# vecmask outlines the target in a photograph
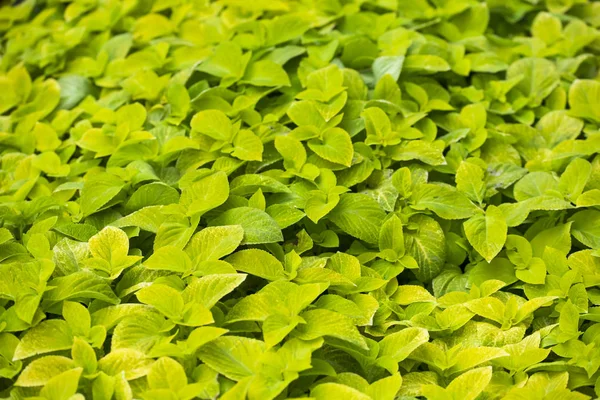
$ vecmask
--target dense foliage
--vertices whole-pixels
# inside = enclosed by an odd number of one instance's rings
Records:
[[[0,10],[0,398],[61,400],[278,399],[309,397],[319,400],[474,399],[585,399],[600,395],[600,39],[600,4],[585,0],[205,0],[27,0]]]

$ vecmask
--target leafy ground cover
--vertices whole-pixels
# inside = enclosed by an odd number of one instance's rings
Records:
[[[600,74],[600,3],[584,0],[220,0],[115,0],[25,1],[0,8],[0,397],[8,399],[91,400],[238,399],[262,400],[296,398],[363,400],[585,399],[600,396]]]

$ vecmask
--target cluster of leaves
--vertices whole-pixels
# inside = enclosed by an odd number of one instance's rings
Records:
[[[262,400],[296,398],[364,400],[586,399],[600,394],[600,3],[584,0],[27,0],[0,9],[0,398],[70,400],[191,399]]]

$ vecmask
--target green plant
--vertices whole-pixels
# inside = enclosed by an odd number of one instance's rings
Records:
[[[469,399],[585,399],[600,395],[600,62],[600,3],[586,0],[102,0],[27,0],[0,9],[0,397],[8,399],[92,400],[235,399],[264,400],[309,397],[319,400]]]

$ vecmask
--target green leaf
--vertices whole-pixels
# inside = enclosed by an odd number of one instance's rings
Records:
[[[501,211],[496,206],[488,206],[485,215],[476,215],[464,222],[464,228],[466,236],[469,242],[482,257],[489,263],[502,249],[506,240],[507,234],[507,225],[504,217]]]
[[[572,224],[570,222],[566,224],[560,224],[548,229],[539,232],[531,241],[534,257],[542,257],[546,248],[549,247],[558,250],[564,254],[567,254],[571,248],[571,237],[570,232]]]
[[[249,161],[262,161],[262,156],[264,148],[261,139],[250,130],[246,129],[241,129],[235,136],[233,141],[234,149],[231,155],[242,160]]]
[[[126,209],[131,212],[133,212],[149,206],[154,206],[174,204],[179,202],[179,194],[176,189],[162,183],[156,182],[139,187],[130,197],[126,204]]]
[[[290,316],[286,321],[290,324],[296,324],[302,321],[293,317],[297,316],[300,311],[305,308],[319,296],[328,286],[321,283],[298,285],[287,281],[279,280],[268,284],[257,293],[246,297],[237,303],[232,309],[227,316],[228,322],[247,321],[264,321],[273,316]]]
[[[266,350],[264,342],[254,339],[236,336],[224,336],[216,339],[201,348],[197,354],[199,359],[218,372],[226,377],[235,381],[240,381],[246,377],[251,376],[257,371],[262,357]]]
[[[435,302],[435,298],[424,288],[420,286],[412,285],[403,285],[389,298],[400,305],[408,305],[417,302]]]
[[[112,329],[111,323],[115,323],[112,339],[111,340],[112,352],[105,357],[113,363],[118,363],[122,355],[117,354],[110,356],[116,350],[132,350],[132,352],[126,354],[126,359],[130,356],[135,359],[133,367],[135,370],[135,363],[144,361],[138,356],[141,355],[145,357],[149,350],[165,339],[167,333],[161,332],[166,325],[172,327],[174,323],[165,321],[165,317],[159,312],[152,307],[139,304],[138,308],[128,307],[120,307],[112,310],[107,314],[100,314],[100,317],[119,318],[115,320],[106,320],[102,322]],[[146,365],[145,361],[142,365]]]
[[[66,301],[63,304],[63,309],[62,313],[63,317],[67,322],[74,335],[86,336],[90,333],[91,323],[91,318],[89,312],[86,307],[78,303]]]
[[[149,206],[134,212],[125,217],[119,219],[111,223],[111,225],[120,228],[134,226],[149,232],[157,233],[161,226],[166,220],[167,216],[161,213],[162,206]],[[90,228],[86,228],[83,233],[87,233]],[[84,230],[80,228],[77,230]]]
[[[98,376],[94,381],[92,385],[92,390],[94,398],[105,400],[110,400],[115,390],[116,383],[114,378],[109,376],[102,372]]]
[[[178,249],[185,247],[195,230],[200,220],[196,217],[191,220],[179,214],[177,214],[166,220],[160,221],[161,223],[156,232],[156,237],[153,248],[158,249],[165,246],[171,246]],[[142,217],[145,219],[146,215]],[[147,221],[141,220],[145,223]],[[151,221],[152,224],[155,221]]]
[[[269,60],[261,60],[252,63],[249,65],[241,82],[255,86],[265,86],[269,87],[278,86],[291,86],[290,81],[288,76],[284,69],[278,64]]]
[[[80,203],[82,212],[85,217],[98,211],[119,193],[124,186],[124,182],[119,178],[111,174],[105,173],[98,174],[89,176],[84,180],[84,184],[81,193]]]
[[[372,398],[368,395],[363,393],[351,387],[342,384],[334,383],[321,383],[312,389],[310,393],[312,398],[319,400],[325,400],[335,398],[343,398],[349,400],[368,400]]]
[[[293,206],[289,204],[273,204],[275,205],[268,206],[265,211],[275,220],[278,226],[282,229],[286,228],[298,222],[304,218],[305,214],[301,211],[297,209]]]
[[[440,217],[446,219],[464,219],[472,216],[479,210],[467,197],[450,186],[433,184],[421,184],[416,187],[412,197],[412,207],[418,210],[431,210]]]
[[[548,145],[553,148],[560,143],[572,139],[576,139],[579,135],[584,127],[584,123],[582,120],[569,116],[566,111],[559,110],[555,111],[552,111],[544,115],[538,122],[536,126],[538,130],[544,137]]]
[[[404,62],[404,68],[407,72],[426,73],[434,73],[439,72],[448,71],[450,68],[449,64],[442,58],[438,56],[432,55],[424,55],[416,54],[407,56]]]
[[[506,75],[507,79],[520,78],[519,82],[515,88],[521,92],[527,99],[531,107],[537,107],[555,88],[559,83],[559,76],[554,63],[548,60],[541,58],[525,58],[512,63],[509,67]]]
[[[182,294],[185,302],[195,302],[204,306],[205,308],[210,309],[223,297],[234,290],[237,287],[246,279],[247,275],[243,274],[212,274],[198,278],[193,278]]]
[[[331,212],[336,206],[339,202],[339,195],[333,195],[329,196],[321,191],[312,194],[310,198],[306,202],[304,210],[309,219],[315,223],[316,223]]]
[[[494,364],[499,365],[512,371],[520,371],[530,366],[543,361],[550,354],[550,349],[544,349],[540,348],[540,335],[538,332],[526,337],[518,343],[504,346],[502,348],[510,354],[507,356],[493,360]]]
[[[316,100],[324,101],[325,102],[329,101],[344,90],[343,79],[344,81],[343,71],[337,66],[332,64],[312,72],[307,76],[306,83],[308,90],[298,96],[302,98],[311,93],[311,96],[317,96]]]
[[[576,306],[572,304],[570,300],[568,300],[563,307],[560,312],[559,321],[559,325],[560,331],[564,334],[569,336],[569,338],[573,337],[577,337],[579,334],[579,311]]]
[[[492,367],[483,367],[474,369],[463,374],[453,380],[446,389],[447,392],[451,393],[453,398],[459,398],[467,400],[474,400],[487,386],[491,380],[492,376]]]
[[[144,288],[136,293],[136,296],[141,303],[150,305],[154,307],[161,313],[170,318],[177,320],[182,317],[184,308],[184,301],[179,291],[169,286],[162,284],[153,284]]]
[[[59,109],[66,109],[68,110],[73,108],[77,105],[88,95],[94,93],[94,88],[91,82],[85,77],[78,75],[66,75],[57,80],[60,87],[60,98]]]
[[[557,41],[562,36],[562,25],[559,18],[547,12],[540,12],[535,18],[532,24],[531,30],[534,37],[539,38],[547,44],[551,44]]]
[[[308,142],[308,147],[318,155],[325,160],[350,167],[354,152],[351,139],[348,133],[342,129],[338,128],[329,128],[322,133],[321,140],[312,140]]]
[[[51,291],[47,292],[44,297],[47,301],[58,302],[64,300],[87,298],[88,299],[98,299],[113,304],[118,304],[119,300],[114,293],[107,281],[89,270],[80,270],[69,275],[56,278],[49,282],[49,286],[55,287]]]
[[[447,253],[444,232],[437,221],[427,216],[415,216],[410,221],[415,224],[416,229],[412,229],[405,232],[405,245],[406,253],[414,258],[419,266],[415,273],[421,281],[428,281],[432,279],[440,273],[445,262]]]
[[[377,107],[371,107],[364,110],[361,114],[361,116],[364,120],[365,126],[369,140],[386,145],[388,140],[393,142],[393,133],[390,119],[384,111]]]
[[[337,252],[332,256],[330,258],[327,267],[343,275],[349,279],[354,280],[358,279],[361,275],[360,264],[359,260],[355,257],[341,252]]]
[[[89,241],[89,248],[93,257],[106,262],[108,266],[107,272],[111,275],[118,274],[124,269],[129,267],[142,258],[139,256],[132,256],[128,255],[129,251],[129,240],[125,232],[118,228],[108,226],[92,237]]]
[[[73,337],[66,321],[54,319],[44,321],[32,328],[28,330],[22,338],[14,353],[14,360],[19,360],[31,357],[35,355],[62,350],[70,349],[73,343]]]
[[[450,373],[459,372],[467,370],[491,360],[505,356],[508,354],[503,349],[492,347],[481,347],[477,348],[470,348],[461,350],[457,355],[457,362],[450,369]]]
[[[49,400],[60,400],[71,399],[76,396],[79,381],[82,370],[81,368],[76,368],[62,373],[59,375],[54,377],[47,382],[40,392],[40,395]]]
[[[293,137],[280,135],[275,137],[275,147],[278,153],[283,157],[286,168],[293,168],[299,171],[306,162],[307,156],[306,151],[303,145],[300,141]]]
[[[75,362],[67,357],[57,356],[47,356],[36,359],[32,362],[24,369],[15,383],[16,386],[29,387],[33,387],[46,385],[53,377],[57,376],[66,371],[76,368]]]
[[[213,226],[239,225],[243,228],[244,234],[241,244],[251,244],[272,243],[282,241],[283,237],[280,229],[275,220],[264,211],[250,207],[238,207],[226,211],[215,219],[211,220],[209,224]]]
[[[235,253],[227,258],[226,261],[232,264],[236,270],[260,277],[269,280],[285,279],[286,275],[283,266],[275,257],[265,251],[257,249],[247,249]]]
[[[600,83],[596,81],[582,79],[584,80],[575,80],[569,89],[568,96],[569,104],[571,109],[570,113],[575,116],[588,119],[595,122],[600,122],[600,113],[597,106],[600,102]]]
[[[546,266],[543,260],[539,258],[535,257],[530,260],[525,269],[520,269],[515,272],[516,277],[524,282],[532,284],[544,284],[546,279]]]
[[[573,202],[575,202],[582,193],[590,176],[592,167],[590,163],[583,159],[574,159],[567,167],[561,176],[558,185],[559,189],[567,198]]]
[[[250,53],[243,54],[239,46],[232,42],[224,42],[215,47],[213,54],[199,65],[198,70],[222,78],[221,85],[228,86],[233,83],[242,78],[250,57]]]
[[[138,103],[131,104],[125,105],[118,109],[115,116],[117,126],[118,125],[125,125],[131,130],[135,130],[141,128],[146,120],[147,114],[146,110],[142,104]]]
[[[208,136],[216,140],[227,142],[231,141],[234,133],[234,129],[233,125],[225,113],[219,110],[205,110],[194,115],[191,121],[191,127],[194,131]]]
[[[168,357],[160,357],[153,365],[147,377],[148,383],[151,389],[170,389],[176,391],[180,390],[187,385],[188,380],[183,366],[176,361]]]
[[[157,99],[167,85],[169,76],[168,75],[158,76],[153,70],[140,70],[127,78],[120,83],[121,87],[136,100],[147,100],[152,101]]]
[[[374,78],[376,82],[379,82],[382,77],[387,74],[391,76],[395,82],[398,80],[400,76],[404,62],[404,56],[382,56],[377,58],[376,58],[373,64],[373,68]]]
[[[600,223],[600,212],[595,210],[585,210],[574,214],[569,220],[572,221],[571,230],[572,235],[583,244],[591,248],[596,249],[600,248],[600,228],[598,224]]]
[[[389,250],[393,250],[398,258],[399,257],[403,256],[405,252],[404,238],[401,220],[396,215],[392,215],[382,226],[379,235],[379,251]]]
[[[163,270],[184,273],[192,271],[193,267],[192,262],[187,254],[176,247],[170,246],[164,246],[155,250],[153,254],[144,262],[144,267],[153,270]]]
[[[214,260],[218,260],[234,251],[239,246],[243,239],[244,235],[244,229],[239,225],[231,225],[227,226],[217,226],[204,228],[193,236],[185,250],[193,261],[198,262]]]
[[[49,176],[58,177],[65,176],[70,172],[70,167],[61,165],[61,161],[57,154],[53,152],[46,152],[37,156],[36,159],[31,163],[37,168],[38,168],[44,172]]]
[[[600,205],[600,189],[593,189],[583,193],[579,196],[577,198],[575,203],[577,207],[587,207]]]
[[[339,313],[327,310],[317,309],[304,312],[300,315],[307,323],[299,326],[296,330],[298,337],[304,340],[312,340],[323,336],[327,336],[339,339],[353,345],[366,350],[368,347],[365,340],[353,324],[351,319]]]
[[[174,29],[172,22],[167,18],[160,14],[148,14],[136,20],[133,33],[133,38],[138,41],[145,42],[158,37],[167,35],[173,31]]]
[[[180,201],[181,205],[186,208],[188,217],[199,213],[201,215],[210,210],[217,207],[225,202],[229,196],[229,185],[227,175],[223,172],[219,171],[205,177],[183,189]]]
[[[292,121],[299,127],[314,127],[320,130],[324,127],[327,122],[321,114],[313,101],[299,101],[292,104],[287,111],[287,114]]]
[[[207,343],[227,333],[228,330],[214,327],[201,327],[193,330],[190,334],[186,341],[186,345],[189,350],[189,352],[193,353],[202,346]]]
[[[246,174],[235,177],[230,183],[230,190],[232,195],[240,196],[244,196],[255,193],[259,189],[261,189],[263,193],[291,193],[290,189],[284,184],[270,176],[258,174]]]
[[[515,275],[515,271],[514,266],[508,259],[500,257],[495,257],[489,264],[486,260],[476,264],[474,268],[470,270],[469,277],[469,282],[478,286],[487,280],[496,279],[504,282],[508,284],[514,283],[517,279]]]
[[[484,198],[486,189],[484,181],[484,172],[482,168],[475,164],[467,162],[462,162],[457,170],[455,179],[456,183],[456,187],[458,191],[463,193],[471,200],[480,204],[481,204]]]
[[[272,46],[289,41],[300,36],[311,27],[311,21],[309,17],[301,13],[291,13],[287,15],[282,15],[275,18],[262,21],[266,31],[265,46]]]
[[[100,370],[110,376],[122,376],[127,380],[131,380],[145,376],[150,372],[154,360],[150,359],[143,353],[139,351],[131,349],[117,349],[119,350],[114,350],[99,360],[98,366]]]
[[[282,341],[297,325],[302,320],[298,317],[290,317],[278,314],[274,314],[266,318],[262,325],[265,344],[269,347],[273,347]]]
[[[384,400],[391,400],[395,399],[401,387],[402,383],[402,378],[398,372],[392,375],[378,380],[370,385],[368,392],[372,398],[376,398]]]
[[[182,84],[176,83],[169,86],[166,94],[168,102],[171,108],[170,111],[170,116],[169,120],[174,123],[179,124],[186,117],[190,107],[190,97],[188,92],[186,88]]]
[[[380,208],[377,202],[368,196],[361,194],[343,194],[340,198],[338,205],[329,213],[328,218],[341,229],[352,236],[373,244],[377,243],[379,238],[379,231],[385,215],[384,211]]]
[[[433,142],[434,143],[421,140],[413,140],[409,141],[406,141],[397,146],[392,147],[390,150],[390,156],[397,161],[405,161],[418,160],[426,164],[434,166],[442,165],[446,163],[446,161],[443,155],[443,144],[441,141]]]
[[[421,345],[429,340],[429,335],[426,329],[410,327],[384,337],[379,343],[379,357],[388,357],[397,363],[402,361],[408,357],[413,351]]]
[[[86,342],[78,337],[75,337],[73,347],[71,352],[72,358],[76,365],[82,368],[86,374],[91,374],[95,372],[97,368],[97,360],[95,352],[91,345]]]

